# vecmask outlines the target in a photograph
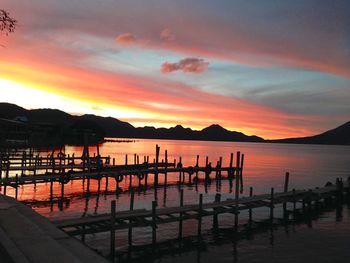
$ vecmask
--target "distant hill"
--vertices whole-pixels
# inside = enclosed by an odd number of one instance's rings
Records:
[[[78,116],[71,115],[60,110],[46,109],[41,109],[27,110],[16,105],[7,103],[0,103],[0,118],[13,119],[19,116],[23,116],[27,118],[30,123],[46,123],[55,125],[59,127],[64,131],[75,131],[75,136],[77,136],[76,130],[89,129],[106,137],[137,138],[168,139],[196,140],[217,141],[257,142],[286,143],[311,144],[327,144],[350,145],[350,122],[345,123],[337,128],[330,130],[318,135],[299,138],[291,138],[275,140],[266,140],[257,136],[248,136],[240,132],[234,131],[230,131],[217,124],[214,124],[201,130],[193,130],[189,128],[185,128],[180,125],[169,128],[157,128],[149,126],[137,128],[126,122],[110,117],[102,117],[89,114]]]
[[[350,145],[350,121],[334,129],[330,130],[318,135],[306,137],[296,138],[291,138],[276,140],[271,140],[266,142],[270,142],[284,143],[305,144],[319,144],[346,145]]]
[[[0,118],[10,118],[12,119],[18,116],[21,116],[28,112],[27,111],[27,110],[23,108],[13,104],[7,103],[0,103]]]
[[[191,128],[185,128],[180,125],[166,129],[168,128],[158,128],[150,127],[136,128],[134,132],[135,137],[140,138],[151,138],[172,139],[193,140],[216,141],[228,141],[251,142],[260,142],[265,141],[261,138],[256,136],[248,136],[242,133],[233,131],[229,131],[218,125],[212,125],[203,129],[199,131],[190,129]]]
[[[188,128],[185,128],[180,125],[170,128],[160,128],[148,127],[136,128],[130,124],[111,117],[103,117],[91,115],[74,116],[59,110],[47,109],[41,109],[27,110],[16,105],[5,103],[0,103],[0,118],[13,119],[19,116],[23,116],[27,118],[30,123],[49,123],[60,126],[63,130],[77,129],[77,127],[88,129],[90,128],[95,131],[102,132],[107,137],[149,138],[162,139],[204,140],[215,141],[230,141],[253,142],[261,142],[265,140],[256,136],[248,136],[240,132],[230,131],[218,125],[212,125],[199,131]]]

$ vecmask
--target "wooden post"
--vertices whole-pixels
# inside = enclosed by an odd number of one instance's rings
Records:
[[[297,219],[296,218],[296,193],[295,189],[292,189],[293,203],[293,220]]]
[[[336,201],[335,199],[336,203],[336,206],[338,206],[340,202],[340,198],[341,200],[340,195],[341,191],[340,186],[341,185],[340,180],[339,178],[336,178],[336,184],[335,182],[336,188],[336,196],[335,194]]]
[[[148,186],[148,174],[146,171],[144,181],[144,187],[145,191],[147,190]],[[149,158],[148,156],[146,157],[145,155],[145,163],[148,170],[149,164]]]
[[[126,153],[125,158],[125,166],[129,165],[128,164],[128,155]]]
[[[114,263],[115,255],[115,224],[116,206],[116,202],[114,199],[111,203],[111,210],[110,227],[110,258]]]
[[[179,171],[178,184],[181,185],[182,183],[182,174],[181,170]],[[179,162],[178,162],[176,167],[181,169],[182,167],[182,158],[180,155],[179,160]]]
[[[6,176],[5,174],[7,180],[9,177],[10,162],[10,160],[8,160],[6,168]],[[5,191],[6,189],[6,184],[5,186]]]
[[[207,194],[207,184],[210,178],[209,179],[209,175],[206,171],[206,168],[205,171],[205,187],[206,185],[205,191]],[[207,168],[209,164],[209,160],[208,156],[206,156],[205,167]]]
[[[90,175],[88,175],[87,182],[87,194],[90,194]]]
[[[180,212],[179,217],[179,233],[178,237],[180,241],[182,240],[183,224],[183,219],[182,221],[183,214],[184,213]],[[182,188],[180,191],[180,207],[183,207],[183,203],[184,193]]]
[[[132,225],[131,227],[132,222],[130,219],[129,221],[128,238],[129,249],[131,250],[132,248]],[[134,192],[135,191],[131,190],[130,203],[130,210],[131,212],[134,208]]]
[[[339,221],[342,217],[342,213],[343,195],[343,182],[341,178],[338,178],[336,182],[336,220]],[[308,206],[310,207],[309,210],[309,215],[311,215],[311,206],[312,192],[310,192],[310,202]]]
[[[52,169],[52,173],[55,173],[55,160],[54,153],[52,153],[51,158],[51,164],[52,168],[50,169]]]
[[[15,198],[17,201],[18,197],[18,189],[19,185],[18,174],[16,174],[15,181],[16,179],[15,190]]]
[[[198,237],[199,239],[201,235],[202,219],[202,213],[203,207],[202,209],[203,203],[203,194],[200,194],[199,199],[199,203],[198,218],[198,229],[197,234],[198,232]]]
[[[252,221],[252,208],[249,208],[249,227],[251,227],[252,223],[253,219]],[[254,196],[253,195],[253,187],[250,187],[249,194],[250,197]]]
[[[288,192],[289,176],[289,172],[286,172],[285,176],[284,187],[284,192]],[[283,202],[283,210],[284,218],[287,219],[287,202]]]
[[[116,180],[116,188],[115,191],[117,195],[119,192],[119,176],[117,176],[115,182]]]
[[[241,155],[240,171],[240,192],[243,193],[243,175],[244,159],[244,154]]]
[[[155,167],[154,182],[154,187],[157,188],[158,186],[158,170],[159,158],[159,154],[160,148],[157,144],[156,146],[156,154]]]
[[[213,227],[216,231],[217,230],[219,226],[218,219],[217,209],[214,209],[213,222]],[[217,193],[215,196],[214,204],[215,203],[220,203],[221,199],[221,194]]]
[[[157,201],[152,201],[152,249],[154,253],[156,246],[156,227],[157,229],[156,220],[156,213]]]
[[[233,153],[230,154],[230,159],[229,170],[230,172],[228,173],[229,189],[230,194],[232,191],[232,187],[233,171]]]
[[[52,202],[53,198],[53,178],[51,178],[50,181],[50,199]]]
[[[236,163],[236,174],[235,178],[236,182],[235,187],[235,220],[234,225],[235,223],[235,228],[237,231],[238,227],[238,216],[239,212],[238,210],[239,192],[239,188],[240,168],[240,152],[237,152]]]
[[[25,152],[23,152],[22,159],[22,163],[21,176],[25,175],[24,174],[24,169],[26,168],[24,168],[26,164],[26,159],[25,161],[26,155],[25,157]],[[48,169],[46,169],[46,171],[47,173]]]
[[[65,183],[61,182],[61,200],[63,200],[64,196],[64,184]]]
[[[133,189],[132,188],[132,176],[134,175],[130,174],[129,177],[129,190]]]
[[[5,183],[4,184],[4,195],[6,195],[7,182]]]
[[[271,224],[273,224],[274,210],[274,188],[271,188],[270,201],[270,218]]]
[[[141,174],[138,174],[138,190],[140,190],[142,185],[141,180],[142,182],[141,176],[140,178]]]
[[[164,181],[164,187],[167,187],[167,174],[168,158],[168,154],[166,149],[165,152],[165,166]]]
[[[31,166],[32,164],[32,148],[30,148],[29,151],[29,165],[27,166]]]
[[[289,179],[289,172],[286,172],[285,177],[284,188],[284,192],[287,192],[288,191]]]
[[[107,174],[105,177],[105,192],[107,195],[108,191],[108,181],[109,179]]]
[[[38,156],[33,156],[34,162],[34,177],[36,175],[38,162]],[[35,185],[35,182],[34,183]]]
[[[195,176],[194,180],[197,187],[198,179],[199,179],[198,176],[198,170],[197,170],[199,166],[199,155],[197,155],[196,158],[195,172]]]
[[[148,187],[148,174],[146,171],[145,175],[144,184],[144,189],[146,190]]]
[[[97,190],[97,194],[99,197],[101,190],[100,191],[101,186],[101,178],[99,178],[97,179],[98,183]]]

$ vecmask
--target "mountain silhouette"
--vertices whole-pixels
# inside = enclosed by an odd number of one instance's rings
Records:
[[[305,137],[295,138],[291,138],[276,140],[272,140],[269,142],[287,143],[308,144],[323,144],[344,145],[350,145],[350,121],[336,128],[317,135]]]
[[[111,117],[104,117],[87,114],[80,116],[74,116],[59,110],[49,109],[39,109],[27,110],[16,105],[7,103],[0,103],[0,118],[10,119],[12,120],[19,116],[23,116],[27,118],[30,123],[45,123],[57,125],[62,129],[67,131],[80,129],[84,126],[85,130],[89,128],[94,131],[103,132],[104,136],[109,137],[136,138],[169,139],[196,140],[227,141],[258,142],[262,142],[265,140],[257,136],[248,136],[240,132],[230,131],[218,125],[212,125],[200,131],[194,130],[179,125],[169,128],[157,128],[149,126],[143,127],[135,127],[130,124]]]
[[[109,117],[104,117],[88,114],[79,116],[71,115],[60,110],[48,109],[39,109],[27,110],[14,104],[4,103],[0,103],[0,118],[12,120],[19,116],[23,116],[27,119],[29,123],[46,123],[55,125],[68,134],[66,137],[73,132],[77,138],[76,130],[87,129],[106,137],[137,138],[188,140],[221,141],[254,142],[288,143],[309,144],[327,144],[350,145],[350,121],[334,129],[325,132],[321,134],[307,137],[295,138],[290,138],[274,140],[266,140],[257,136],[248,136],[243,133],[235,131],[230,131],[217,124],[211,125],[201,130],[193,130],[179,125],[169,128],[156,128],[151,126],[139,127],[135,127],[127,122],[121,121],[115,118]]]

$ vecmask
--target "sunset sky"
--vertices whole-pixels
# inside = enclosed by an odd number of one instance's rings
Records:
[[[250,135],[256,134],[265,138],[277,138],[301,136],[316,134],[335,127],[350,120],[350,1],[332,0],[216,0],[46,0],[0,0],[0,9],[6,10],[19,21],[15,32],[8,35],[0,34],[0,102],[14,103],[26,108],[57,108],[73,114],[94,114],[102,116],[111,116],[138,126],[172,127],[178,124],[195,129],[201,129],[212,124],[219,124],[227,129],[240,131]]]

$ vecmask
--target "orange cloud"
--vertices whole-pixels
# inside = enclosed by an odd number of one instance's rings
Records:
[[[130,33],[123,33],[123,34],[118,35],[116,39],[117,43],[124,45],[132,45],[136,43],[137,41],[137,40],[136,36]]]
[[[166,62],[161,65],[161,72],[166,73],[168,73],[176,71],[182,71],[186,73],[202,73],[208,69],[209,63],[203,59],[199,58],[185,58],[176,63],[172,63]]]

